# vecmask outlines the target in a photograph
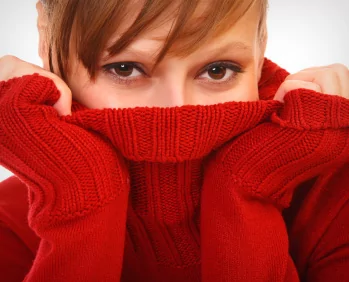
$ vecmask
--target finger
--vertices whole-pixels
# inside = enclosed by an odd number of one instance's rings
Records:
[[[35,104],[45,104],[53,107],[57,112],[59,116],[66,115],[71,115],[72,96],[71,91],[65,83],[53,75],[51,74],[47,74],[43,75],[37,72],[32,74],[36,75],[39,80],[35,80],[40,82],[39,84],[35,83],[32,86],[32,91],[23,92],[19,99],[26,103]],[[30,82],[34,81],[33,80],[32,75],[26,75],[25,75]]]
[[[320,70],[335,71],[337,75],[339,78],[339,82],[341,90],[341,96],[346,97],[344,98],[349,98],[349,69],[346,65],[337,63],[336,64],[332,64],[327,66],[319,67],[315,67],[307,68],[301,71],[318,71]]]
[[[285,80],[281,85],[277,91],[275,95],[274,100],[281,101],[279,102],[284,102],[284,98],[287,93],[293,90],[300,89],[307,89],[321,93],[322,91],[321,87],[317,84],[313,82],[310,82],[302,80]]]
[[[56,87],[59,91],[60,92],[60,96],[56,103],[53,106],[56,110],[60,116],[67,115],[71,115],[72,98],[72,94],[70,89],[67,85],[60,77],[55,74],[45,70],[41,68],[34,65],[32,65],[36,72],[40,75],[50,78],[54,83]]]
[[[311,82],[319,85],[322,90],[323,91],[320,93],[332,95],[337,95],[342,96],[342,91],[341,87],[340,80],[336,72],[333,68],[320,68],[317,70],[304,70],[294,74],[289,75],[285,80],[301,80]]]
[[[332,64],[334,65],[330,65],[336,72],[339,79],[340,84],[342,93],[341,94],[342,97],[347,98],[349,99],[349,71],[348,67],[342,64]]]
[[[55,108],[59,115],[71,115],[72,95],[71,91],[67,85],[60,77],[55,74],[45,70],[39,66],[24,61],[16,57],[12,56],[6,56],[1,59],[0,67],[2,65],[4,66],[1,68],[6,68],[6,73],[4,70],[3,75],[6,80],[15,77],[19,77],[36,73],[40,75],[48,78],[52,80],[59,91],[60,92],[60,96],[57,101],[53,106]]]
[[[57,77],[53,79],[53,80],[57,88],[60,92],[60,97],[56,103],[53,106],[57,111],[60,116],[69,115],[71,115],[72,99],[72,93],[70,89],[60,78]]]

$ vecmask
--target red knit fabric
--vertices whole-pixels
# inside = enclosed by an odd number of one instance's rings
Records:
[[[22,261],[22,274],[28,272],[25,281],[247,281],[298,281],[312,277],[330,277],[325,270],[321,276],[304,267],[312,261],[303,259],[312,253],[326,229],[336,218],[349,196],[343,192],[347,183],[345,165],[349,160],[349,101],[343,98],[302,90],[294,90],[285,97],[285,105],[270,99],[288,73],[266,59],[259,86],[261,100],[257,102],[233,102],[209,106],[188,106],[173,108],[146,108],[90,110],[75,103],[73,116],[59,118],[51,106],[60,96],[52,81],[36,74],[0,83],[0,163],[14,172],[29,189],[29,225],[40,239],[32,266]],[[281,211],[290,204],[294,191],[306,191],[301,187],[304,181],[318,177],[311,191],[324,191],[336,174],[342,202],[333,201],[327,222],[313,241],[296,253],[297,247],[290,251],[295,263],[289,254],[289,238]],[[17,231],[15,222],[25,226],[25,211],[21,210],[18,217],[0,206],[0,219],[3,223],[0,235],[10,243],[0,255],[1,259],[13,251],[19,254],[24,250],[19,242],[33,231]],[[292,215],[296,213],[308,217],[312,215],[312,209],[298,207],[290,217],[289,231],[293,238],[302,241],[296,226],[305,223]],[[15,188],[6,199],[10,202],[26,189],[14,180],[9,180],[0,186],[0,191]],[[12,270],[3,270],[7,281],[19,281]],[[336,277],[349,278],[341,271],[334,271]],[[8,229],[20,235],[17,241],[10,235]],[[313,207],[317,201],[308,203],[307,207]],[[37,244],[33,238],[31,245]],[[330,248],[325,243],[324,250]]]

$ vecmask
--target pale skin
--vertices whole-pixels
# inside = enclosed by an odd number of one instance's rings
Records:
[[[39,54],[43,61],[43,68],[23,61],[13,56],[7,56],[0,58],[0,81],[5,81],[12,78],[35,73],[48,77],[54,81],[62,95],[54,107],[60,115],[71,115],[71,108],[72,98],[89,108],[126,108],[140,106],[172,107],[186,105],[209,105],[231,101],[253,101],[258,100],[258,83],[261,73],[266,42],[261,43],[258,38],[258,22],[257,11],[253,9],[222,35],[207,43],[186,57],[166,56],[153,71],[152,67],[158,51],[161,47],[171,25],[171,22],[144,34],[133,42],[129,48],[116,56],[105,61],[101,60],[101,69],[94,83],[90,81],[87,70],[75,58],[71,58],[70,71],[68,75],[68,81],[64,82],[59,76],[50,72],[48,64],[47,42],[43,31],[47,23],[47,19],[42,5],[39,1],[37,5],[38,15],[38,28],[40,36]],[[321,93],[349,98],[349,69],[340,63],[327,66],[306,69],[289,76],[276,92],[275,99],[282,102],[286,93],[292,90],[302,88],[313,90]],[[101,70],[110,65],[114,63],[113,68],[108,67],[108,72]]]

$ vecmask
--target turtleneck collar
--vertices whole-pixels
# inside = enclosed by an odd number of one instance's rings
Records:
[[[269,99],[273,97],[279,83],[275,83],[275,78],[280,77],[280,83],[287,73],[269,60],[265,59],[261,78],[259,84],[260,100],[255,102],[234,102],[205,106],[186,106],[167,108],[152,108],[144,107],[121,109],[105,109],[101,110],[91,109],[84,109],[76,103],[72,104],[75,118],[79,119],[79,112],[83,111],[84,116],[88,115],[92,119],[99,124],[101,130],[120,151],[125,158],[134,161],[144,161],[164,163],[172,163],[200,159],[241,133],[252,128],[269,118],[270,114],[281,107],[281,103]]]

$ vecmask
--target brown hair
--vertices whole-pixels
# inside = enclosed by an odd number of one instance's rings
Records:
[[[48,39],[50,47],[49,58],[51,71],[54,72],[52,60],[52,50],[54,50],[61,78],[66,79],[65,73],[68,64],[70,49],[73,45],[77,57],[87,69],[91,79],[95,78],[98,62],[102,53],[107,47],[108,42],[115,33],[115,29],[121,25],[134,5],[134,1],[124,0],[41,0],[49,17],[48,30]],[[111,45],[107,50],[110,56],[117,54],[129,46],[135,38],[153,26],[155,21],[168,12],[170,7],[175,8],[176,12],[173,16],[176,20],[169,33],[165,43],[157,58],[157,63],[161,61],[166,54],[171,51],[172,44],[181,39],[186,44],[181,44],[181,48],[175,50],[176,54],[181,55],[189,54],[199,47],[204,41],[223,32],[230,27],[254,5],[259,5],[260,9],[260,40],[264,40],[266,32],[265,21],[267,6],[267,0],[229,0],[213,1],[209,3],[199,20],[194,14],[202,0],[178,0],[174,1],[160,0],[137,0],[141,2],[139,12],[134,21],[115,43]],[[73,35],[75,39],[71,42]]]

